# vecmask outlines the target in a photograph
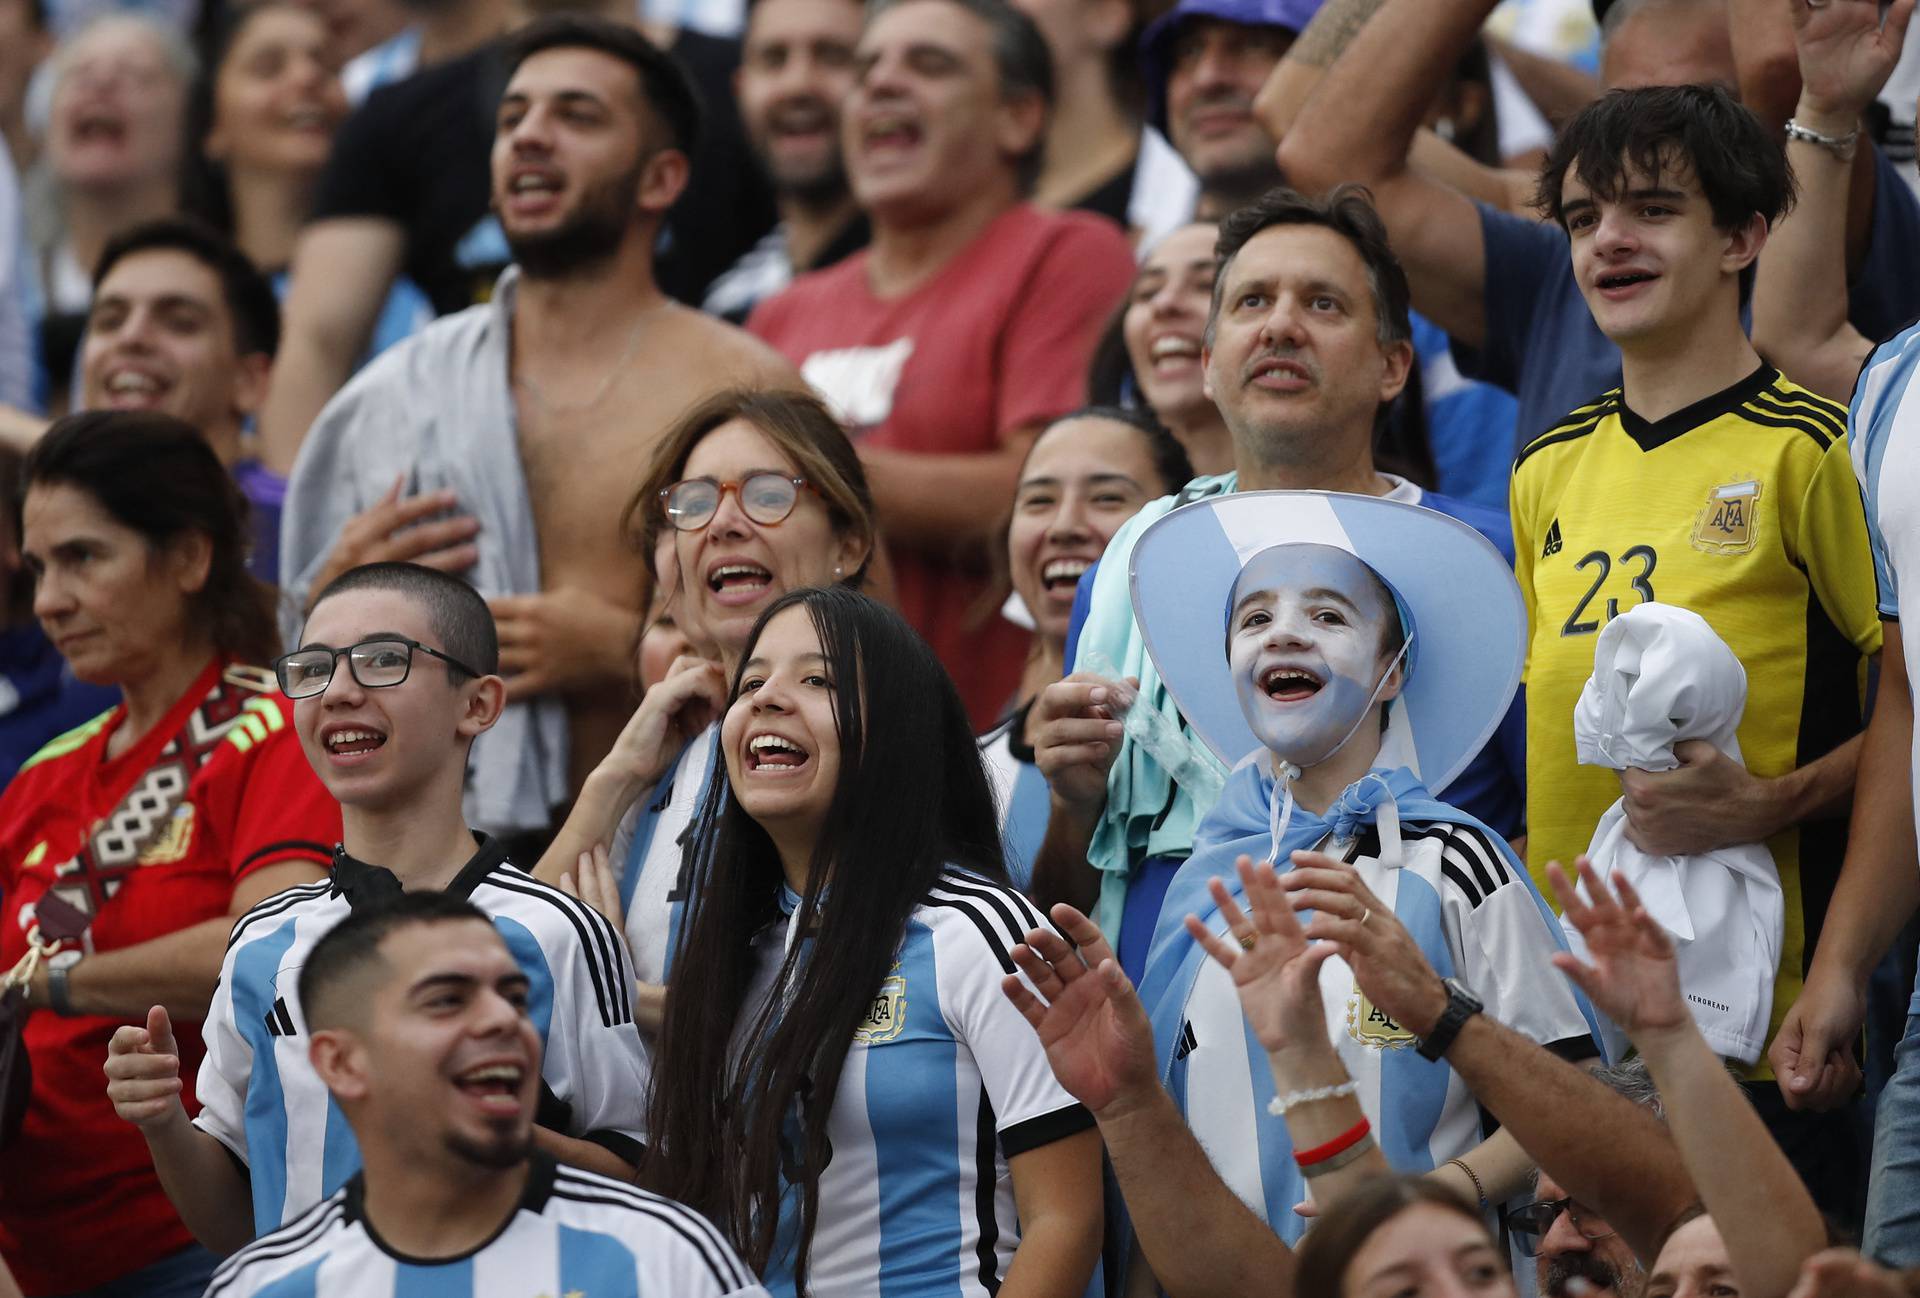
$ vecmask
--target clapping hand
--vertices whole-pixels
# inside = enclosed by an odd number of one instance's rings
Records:
[[[1234,942],[1227,942],[1191,913],[1184,921],[1191,936],[1231,975],[1247,1019],[1263,1047],[1271,1054],[1291,1049],[1330,1048],[1319,986],[1319,969],[1337,950],[1331,942],[1308,943],[1272,864],[1256,864],[1244,853],[1235,862],[1251,915],[1242,912],[1222,879],[1211,878],[1209,888]]]
[[[1628,880],[1617,876],[1611,889],[1584,855],[1575,862],[1586,894],[1583,898],[1559,862],[1548,864],[1549,879],[1566,916],[1586,941],[1589,963],[1565,952],[1554,954],[1553,963],[1587,995],[1589,1001],[1643,1046],[1642,1038],[1673,1031],[1692,1023],[1682,996],[1673,941],[1646,910]]]
[[[1032,984],[1032,990],[1016,974],[1003,978],[1003,992],[1037,1032],[1059,1084],[1097,1116],[1118,1104],[1159,1090],[1151,1025],[1141,1002],[1099,928],[1077,909],[1063,903],[1053,906],[1050,916],[1061,932],[1035,928],[1011,953],[1014,963]]]

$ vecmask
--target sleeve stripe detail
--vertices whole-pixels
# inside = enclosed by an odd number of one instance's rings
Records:
[[[510,863],[503,861],[494,871],[522,885],[541,889],[550,901],[577,916],[595,934],[595,946],[611,970],[610,980],[616,992],[622,1023],[633,1022],[631,1001],[634,978],[625,935],[589,903],[570,896],[562,890],[537,880]]]
[[[1476,908],[1493,892],[1513,881],[1513,875],[1502,853],[1487,840],[1483,832],[1471,826],[1449,824],[1432,826],[1423,830],[1403,831],[1403,837],[1410,840],[1435,840],[1441,845],[1441,872],[1465,897],[1471,908]]]
[[[603,1178],[588,1179],[571,1174],[562,1168],[556,1177],[553,1197],[603,1207],[621,1208],[658,1223],[684,1239],[699,1255],[720,1288],[728,1292],[757,1282],[709,1220],[683,1205]]]
[[[999,885],[947,874],[935,886],[935,893],[944,892],[975,899],[987,905],[1005,926],[1011,939],[1008,949],[1025,941],[1026,933],[1033,928],[1052,927],[1022,894],[1009,886]]]
[[[1535,454],[1554,445],[1583,438],[1594,433],[1603,415],[1571,428],[1542,435],[1526,446],[1515,459],[1514,465],[1515,471]]]
[[[1006,945],[995,931],[990,921],[965,902],[946,898],[930,897],[926,903],[928,906],[956,911],[965,916],[976,928],[1006,974],[1012,974],[1017,971],[1010,957],[1010,946]]]
[[[1805,392],[1782,391],[1776,388],[1761,391],[1748,403],[1750,407],[1782,414],[1796,415],[1826,427],[1837,438],[1845,433],[1847,414],[1847,408]]]
[[[976,1118],[974,1206],[977,1230],[975,1251],[981,1288],[987,1295],[997,1295],[1001,1282],[998,1264],[999,1223],[997,1212],[996,1121],[988,1092],[981,1086]]]
[[[243,937],[247,928],[258,921],[280,915],[307,901],[319,900],[328,895],[332,887],[331,879],[293,887],[271,895],[255,905],[237,921],[230,935],[227,949],[231,950]]]
[[[1075,1103],[1068,1106],[1012,1125],[1000,1133],[998,1139],[1003,1153],[1010,1159],[1018,1155],[1092,1128],[1095,1124],[1092,1114],[1081,1104]]]
[[[510,872],[497,869],[486,877],[485,883],[503,890],[544,901],[563,915],[576,931],[594,990],[600,1018],[605,1026],[611,1027],[632,1021],[620,975],[621,960],[606,948],[604,935],[597,931],[566,903],[571,901],[565,894],[529,879],[524,883]]]
[[[1801,432],[1810,438],[1824,451],[1833,445],[1836,439],[1833,434],[1809,416],[1773,412],[1749,403],[1738,412],[1740,417],[1757,425]]]
[[[263,846],[246,856],[241,863],[242,870],[272,855],[277,859],[311,859],[323,865],[330,863],[332,856],[331,848],[315,840],[280,840]]]
[[[323,1200],[283,1227],[258,1238],[222,1263],[215,1273],[204,1298],[215,1298],[235,1283],[248,1266],[294,1255],[310,1247],[337,1224],[345,1214],[344,1190]]]

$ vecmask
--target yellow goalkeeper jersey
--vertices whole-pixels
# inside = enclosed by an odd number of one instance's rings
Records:
[[[1866,658],[1881,646],[1875,579],[1864,512],[1846,448],[1846,407],[1801,388],[1766,366],[1734,386],[1652,423],[1632,413],[1617,389],[1582,407],[1524,447],[1510,483],[1517,572],[1531,627],[1526,669],[1528,863],[1544,892],[1547,861],[1569,863],[1587,847],[1600,817],[1621,794],[1614,771],[1577,763],[1572,724],[1575,703],[1592,671],[1597,632],[1610,618],[1640,602],[1657,601],[1690,609],[1704,617],[1743,663],[1749,692],[1738,738],[1747,768],[1763,778],[1783,775],[1827,753],[1860,730]],[[1793,827],[1769,840],[1785,895],[1785,931],[1770,1034],[1798,992],[1845,848],[1845,819]]]

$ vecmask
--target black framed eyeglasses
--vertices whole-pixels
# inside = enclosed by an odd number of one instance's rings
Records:
[[[316,695],[328,689],[340,656],[346,656],[352,678],[364,688],[387,688],[402,684],[409,677],[414,651],[423,652],[476,679],[483,674],[439,650],[402,636],[381,636],[341,648],[317,647],[300,649],[279,657],[273,664],[282,693],[292,700]]]
[[[794,510],[800,489],[816,490],[802,477],[768,471],[754,473],[739,481],[722,481],[707,477],[688,478],[659,491],[666,518],[676,530],[699,531],[710,523],[726,492],[735,492],[743,511],[753,522],[767,526],[777,525],[786,519]]]
[[[1617,1233],[1590,1209],[1570,1198],[1534,1202],[1508,1213],[1507,1221],[1524,1255],[1531,1257],[1537,1256],[1540,1243],[1563,1211],[1568,1214],[1576,1231],[1587,1240],[1600,1240]]]

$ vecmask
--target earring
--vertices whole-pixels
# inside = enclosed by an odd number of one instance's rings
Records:
[[[843,567],[837,564],[834,569],[834,576],[836,580],[841,579],[843,575]]]

